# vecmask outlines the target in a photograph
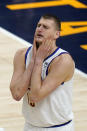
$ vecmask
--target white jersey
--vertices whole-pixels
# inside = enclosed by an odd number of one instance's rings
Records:
[[[40,127],[46,127],[54,125],[59,125],[69,121],[73,119],[72,104],[72,89],[73,77],[72,79],[68,81],[63,83],[57,88],[48,96],[42,100],[40,102],[36,103],[35,107],[31,107],[28,103],[27,92],[24,96],[23,101],[23,112],[25,119],[26,122],[32,125]],[[66,51],[61,49],[62,48],[57,48],[53,53],[44,60],[42,68],[42,72],[41,76],[43,81],[48,74],[48,68],[51,62],[57,57],[62,54],[67,53]],[[32,47],[30,47],[27,51],[25,57],[26,68],[27,68],[30,62],[32,54]]]

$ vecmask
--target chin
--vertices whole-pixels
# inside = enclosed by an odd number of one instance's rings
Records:
[[[36,39],[37,44],[38,43],[42,43],[43,40],[41,39]]]

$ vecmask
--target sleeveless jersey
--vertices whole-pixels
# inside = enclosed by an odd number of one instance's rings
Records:
[[[57,88],[49,95],[45,98],[39,102],[38,101],[35,105],[35,107],[31,107],[28,103],[27,92],[24,96],[23,100],[23,104],[22,109],[24,117],[25,117],[25,121],[30,124],[35,126],[44,127],[55,125],[59,125],[73,119],[72,104],[72,89],[73,77],[68,81],[63,83]],[[57,57],[65,53],[69,53],[68,52],[60,48],[57,48],[53,53],[44,60],[42,67],[42,75],[41,73],[42,80],[44,80],[48,74],[48,68],[51,62]],[[27,68],[30,62],[32,55],[32,47],[29,47],[26,53],[25,58],[26,68]]]

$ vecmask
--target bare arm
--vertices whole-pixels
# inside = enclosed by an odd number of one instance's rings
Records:
[[[52,92],[60,85],[61,85],[61,83],[66,81],[70,79],[73,75],[74,71],[74,63],[70,55],[66,54],[64,54],[60,56],[53,61],[50,67],[50,69],[48,75],[43,82],[42,80],[41,82],[41,75],[42,67],[43,59],[39,57],[40,58],[36,60],[33,71],[31,81],[31,94],[30,98],[32,102],[37,102],[41,100],[47,96]]]
[[[23,97],[27,90],[29,86],[30,82],[31,74],[33,69],[34,63],[34,62],[32,59],[26,70],[25,65],[25,54],[27,50],[28,49],[23,49],[18,51],[17,51],[15,55],[13,65],[14,63],[14,69],[13,74],[10,85],[10,88],[13,98],[18,101]]]

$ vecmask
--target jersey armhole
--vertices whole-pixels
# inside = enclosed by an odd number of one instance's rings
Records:
[[[47,68],[46,73],[46,77],[48,74],[48,69],[52,61],[57,57],[63,54],[69,54],[69,52],[62,52],[59,54],[51,60]],[[63,82],[60,84],[63,85],[65,83]]]
[[[46,72],[46,77],[48,74],[48,69],[52,61],[57,57],[63,54],[69,54],[69,52],[61,52],[61,53],[57,55],[57,56],[52,59],[48,65]]]
[[[30,50],[32,46],[30,46],[27,50],[25,54],[25,64],[26,66],[26,62],[28,53]]]

